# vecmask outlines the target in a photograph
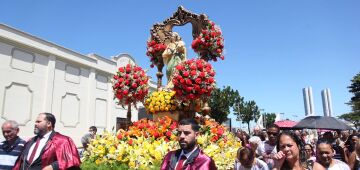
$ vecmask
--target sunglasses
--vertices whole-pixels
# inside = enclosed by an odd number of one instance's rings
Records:
[[[276,133],[268,132],[266,133],[270,136],[273,135],[274,136],[278,136],[279,133]]]

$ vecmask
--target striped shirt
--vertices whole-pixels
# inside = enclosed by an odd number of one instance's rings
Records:
[[[4,141],[0,143],[0,170],[3,170],[12,169],[18,157],[22,152],[24,148],[26,141],[25,141],[18,137],[13,145],[9,145],[7,141]]]

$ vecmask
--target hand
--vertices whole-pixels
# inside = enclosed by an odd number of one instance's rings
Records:
[[[50,165],[47,166],[42,169],[43,170],[53,170],[52,166]]]
[[[274,161],[274,168],[280,169],[282,166],[284,162],[286,157],[284,153],[281,151],[277,152],[279,153],[274,154],[272,158]]]

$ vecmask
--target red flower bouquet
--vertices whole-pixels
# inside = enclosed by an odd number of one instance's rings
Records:
[[[224,45],[224,41],[220,27],[214,24],[214,23],[215,22],[209,21],[207,25],[204,29],[202,29],[198,37],[196,37],[193,41],[191,45],[195,52],[199,54],[200,58],[205,60],[208,61],[210,60],[217,61],[217,57],[221,58],[222,60],[224,59],[223,52]]]
[[[147,50],[146,55],[149,57],[152,64],[151,65],[152,68],[159,63],[159,58],[163,57],[162,56],[162,53],[165,51],[166,47],[166,45],[162,43],[159,43],[154,40],[150,39],[147,43]]]
[[[131,138],[135,138],[143,136],[146,138],[155,138],[153,139],[161,138],[165,138],[165,141],[176,140],[176,135],[177,125],[178,127],[177,122],[166,116],[165,117],[159,118],[159,120],[158,121],[154,121],[146,119],[142,119],[138,121],[133,123],[133,125],[129,127],[129,130],[125,131],[121,129],[119,130],[117,134],[117,138],[121,140],[126,140]]]
[[[196,100],[196,99],[205,98],[210,96],[211,92],[215,87],[215,82],[214,75],[215,77],[215,72],[212,67],[211,64],[202,59],[192,59],[183,62],[177,65],[174,72],[172,79],[174,86],[174,91],[176,92],[175,96],[179,99],[183,101]]]
[[[128,64],[124,67],[119,67],[118,71],[117,72],[113,77],[113,82],[114,98],[118,99],[118,104],[125,105],[143,100],[144,98],[148,93],[148,77],[145,73],[145,72],[141,67]]]

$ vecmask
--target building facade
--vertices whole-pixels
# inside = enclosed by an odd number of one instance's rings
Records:
[[[116,104],[113,99],[113,95],[111,79],[118,67],[123,66],[130,62],[136,64],[135,60],[128,54],[121,54],[116,56],[111,59],[104,58],[95,54],[84,55],[2,24],[0,24],[0,106],[1,116],[0,121],[1,125],[5,120],[16,120],[20,125],[20,136],[24,138],[28,138],[33,136],[34,123],[38,114],[42,112],[49,112],[54,114],[57,119],[55,130],[67,135],[71,137],[79,147],[80,145],[80,139],[88,130],[89,126],[95,125],[101,133],[105,129],[114,131],[121,126],[125,119],[127,110]],[[138,111],[133,107],[132,114],[132,121],[138,120],[139,116]],[[149,83],[152,90],[156,89],[155,83]],[[139,105],[140,110],[144,111],[143,107]]]

